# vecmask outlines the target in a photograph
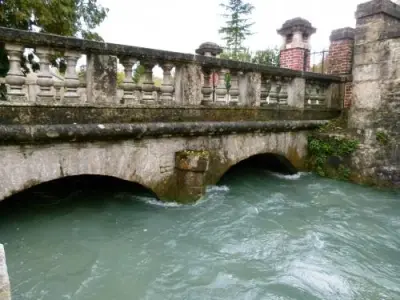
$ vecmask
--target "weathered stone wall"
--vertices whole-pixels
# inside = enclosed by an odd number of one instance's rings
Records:
[[[304,169],[304,161],[306,156],[307,136],[307,126],[311,130],[324,122],[315,122],[303,127],[299,122],[285,122],[279,126],[273,125],[269,127],[258,124],[245,124],[241,127],[231,125],[230,133],[223,133],[226,129],[213,125],[208,128],[200,125],[196,128],[191,129],[183,136],[174,136],[174,132],[169,132],[164,128],[158,137],[149,137],[142,139],[146,129],[139,129],[135,138],[124,135],[122,127],[115,131],[114,135],[108,135],[105,127],[98,128],[99,134],[104,140],[95,142],[96,136],[70,135],[67,131],[62,134],[48,128],[44,129],[42,138],[39,130],[28,129],[27,134],[36,135],[26,145],[16,140],[12,146],[12,140],[5,138],[10,144],[0,146],[0,166],[0,200],[32,186],[51,180],[67,176],[90,174],[111,176],[139,183],[154,191],[162,200],[177,200],[178,191],[184,187],[177,185],[176,168],[186,170],[182,165],[176,166],[176,153],[189,150],[206,152],[209,157],[209,162],[204,174],[203,184],[215,184],[222,175],[234,164],[253,155],[264,153],[272,153],[284,156],[298,169]],[[22,137],[22,132],[18,131],[16,135],[27,141],[28,136]],[[187,170],[191,172],[196,172],[196,168]],[[170,137],[164,138],[162,132]],[[155,134],[154,129],[148,134]],[[54,140],[51,144],[48,140]]]
[[[0,244],[0,300],[11,300],[11,292],[10,285],[7,268],[4,248],[2,244]]]
[[[354,54],[353,85],[353,101],[349,115],[349,127],[361,143],[359,150],[355,153],[352,160],[355,180],[361,182],[377,183],[383,185],[400,186],[400,80],[400,33],[399,28],[400,22],[400,6],[388,0],[374,0],[359,5],[356,13],[357,19]]]

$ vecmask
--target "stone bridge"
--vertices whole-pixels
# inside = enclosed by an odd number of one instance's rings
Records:
[[[344,91],[344,81],[342,77],[221,59],[216,57],[222,50],[213,43],[203,43],[194,55],[85,40],[4,28],[0,28],[0,39],[9,56],[10,65],[6,78],[0,78],[3,90],[0,111],[0,201],[34,185],[69,176],[84,175],[106,175],[138,183],[153,191],[159,199],[186,202],[195,201],[203,194],[207,185],[215,184],[227,170],[236,164],[251,157],[271,168],[278,167],[281,171],[292,173],[305,168],[308,133],[341,114]],[[26,49],[32,49],[40,66],[40,72],[21,73],[21,56]],[[57,74],[49,62],[53,56],[63,57],[67,65],[65,74]],[[145,68],[140,82],[134,82],[132,75],[139,64]],[[298,21],[284,25],[285,35],[299,28]],[[158,71],[162,71],[162,86],[156,86],[153,80]],[[86,67],[78,73],[77,63],[79,59],[86,61]],[[124,78],[122,82],[117,81],[119,68],[123,68]],[[307,21],[301,28],[310,30],[311,26]]]

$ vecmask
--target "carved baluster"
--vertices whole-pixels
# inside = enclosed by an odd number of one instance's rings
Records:
[[[62,98],[62,93],[61,91],[64,86],[64,84],[65,82],[60,80],[56,80],[55,82],[54,80],[54,87],[56,92],[55,95],[55,99],[58,103],[59,102],[61,101],[63,97]]]
[[[14,44],[5,44],[5,48],[9,56],[9,70],[7,74],[5,82],[9,85],[9,90],[7,94],[8,100],[14,102],[23,102],[27,101],[26,93],[23,92],[23,86],[25,83],[25,79],[24,75],[21,70],[21,56],[23,52],[24,48],[23,46]]]
[[[135,93],[135,90],[136,86],[133,80],[132,75],[132,71],[133,65],[138,61],[134,58],[127,57],[123,57],[119,60],[124,67],[125,78],[121,86],[123,90],[123,96],[121,100],[122,105],[123,104],[132,104],[136,102],[137,100]]]
[[[170,104],[172,101],[173,97],[174,87],[172,82],[172,78],[171,71],[174,67],[173,64],[167,62],[167,63],[162,64],[161,66],[163,70],[163,82],[160,90],[161,92],[160,101],[164,104]]]
[[[144,80],[142,86],[142,97],[141,101],[142,103],[151,104],[155,103],[155,98],[153,93],[154,89],[153,75],[153,71],[152,70],[155,64],[155,63],[147,61],[141,62],[144,68]]]
[[[236,106],[238,105],[239,101],[239,97],[240,93],[239,88],[239,84],[238,71],[234,70],[235,71],[231,71],[231,86],[229,92],[230,96],[230,100],[229,105]]]
[[[223,69],[221,69],[218,74],[219,79],[218,84],[215,91],[216,97],[216,104],[221,105],[222,105],[226,104],[227,92],[226,84],[225,79],[225,75],[227,74],[227,70]]]
[[[288,85],[290,78],[286,77],[284,79],[283,77],[282,83],[281,90],[279,94],[279,105],[287,105],[288,103]]]
[[[312,86],[310,82],[308,81],[306,82],[305,93],[305,106],[310,106],[311,104],[311,100]]]
[[[271,88],[271,81],[270,79],[271,77],[267,75],[262,75],[261,80],[261,85],[260,102],[260,106],[264,106],[268,105],[268,100]]]
[[[206,67],[204,67],[202,68],[204,79],[203,86],[201,90],[203,97],[201,104],[204,105],[209,105],[213,102],[212,95],[213,91],[213,87],[211,86],[211,82],[212,70]]]
[[[50,72],[50,64],[49,57],[51,53],[51,50],[44,48],[36,48],[35,54],[39,57],[40,61],[40,71],[38,75],[37,83],[40,88],[40,92],[37,95],[37,101],[42,102],[50,102],[54,100],[55,94],[52,88],[54,84],[54,81]]]
[[[78,75],[76,69],[77,62],[80,57],[80,53],[72,51],[66,51],[64,55],[67,63],[67,67],[65,76],[64,89],[64,101],[68,103],[75,103],[79,102],[80,96],[79,98],[78,89],[80,83]]]

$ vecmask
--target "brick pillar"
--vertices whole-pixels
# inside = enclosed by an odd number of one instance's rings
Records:
[[[316,30],[309,21],[301,18],[295,18],[285,22],[282,26],[282,28],[276,31],[283,37],[283,42],[280,53],[280,67],[303,71],[310,71],[310,36],[317,31]]]
[[[350,75],[352,72],[353,55],[354,43],[355,29],[348,27],[332,31],[330,38],[330,43],[328,61],[328,74],[343,75]],[[349,108],[351,105],[352,93],[352,89],[353,85],[352,82],[346,82],[344,88],[344,102],[343,104],[344,108]]]

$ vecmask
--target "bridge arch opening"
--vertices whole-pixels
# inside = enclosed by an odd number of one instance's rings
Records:
[[[222,182],[226,179],[232,177],[244,176],[249,173],[256,171],[268,171],[285,175],[293,175],[299,172],[288,159],[284,156],[279,154],[271,153],[263,153],[261,154],[257,154],[244,159],[233,165],[222,175],[218,181],[218,184]]]
[[[52,180],[38,184],[16,193],[0,201],[0,210],[18,210],[22,207],[25,209],[51,206],[65,202],[81,201],[78,199],[83,199],[86,204],[90,205],[107,201],[107,198],[114,200],[118,198],[123,201],[122,197],[118,197],[115,195],[125,195],[127,199],[129,196],[142,197],[158,200],[157,195],[150,189],[138,183],[125,180],[111,176],[83,174],[81,175],[68,176]]]

